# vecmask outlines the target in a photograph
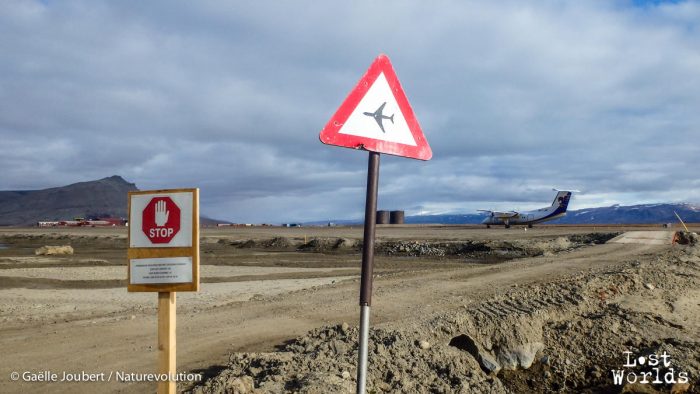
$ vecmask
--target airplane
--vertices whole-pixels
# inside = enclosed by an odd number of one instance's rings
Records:
[[[489,229],[491,225],[503,225],[509,229],[511,225],[518,224],[526,225],[531,229],[534,224],[552,220],[565,216],[568,205],[573,191],[562,191],[553,189],[557,194],[551,206],[530,211],[519,212],[515,211],[508,211],[504,212],[485,210],[478,210],[481,212],[486,212],[490,213],[488,217],[482,221]]]
[[[382,112],[386,104],[386,102],[384,102],[374,113],[366,112],[362,113],[367,116],[373,117],[378,124],[383,133],[385,133],[385,131],[383,125],[383,119],[389,119],[392,123],[393,125],[394,121],[393,122],[394,113],[390,116],[383,115]]]

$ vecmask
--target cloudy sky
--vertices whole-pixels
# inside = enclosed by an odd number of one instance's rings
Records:
[[[0,190],[37,189],[119,175],[143,188],[201,187],[203,214],[238,222],[279,222],[363,217],[367,153],[320,144],[317,135],[378,53],[388,54],[434,153],[429,163],[382,155],[379,209],[405,209],[407,214],[456,212],[473,213],[475,209],[524,209],[544,205],[552,199],[551,187],[580,189],[570,208],[654,202],[700,201],[700,2],[566,1],[383,1],[379,2],[315,1],[53,1],[5,0],[0,5]]]

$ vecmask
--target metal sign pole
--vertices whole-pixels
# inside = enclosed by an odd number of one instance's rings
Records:
[[[375,237],[379,166],[380,158],[380,154],[376,152],[369,152],[364,230],[360,296],[360,332],[357,377],[357,394],[364,394],[366,389],[367,362],[368,350],[369,320],[372,290],[372,283]]]

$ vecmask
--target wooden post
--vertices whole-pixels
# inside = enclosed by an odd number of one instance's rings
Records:
[[[176,292],[158,292],[158,374],[169,374],[168,376],[173,377],[177,374],[176,369]],[[176,381],[158,381],[157,394],[176,394]]]

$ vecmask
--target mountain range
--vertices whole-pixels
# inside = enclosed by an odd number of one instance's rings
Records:
[[[565,217],[546,223],[551,224],[648,224],[675,223],[679,220],[675,217],[674,210],[685,222],[700,223],[700,205],[685,203],[659,203],[628,206],[615,205],[608,207],[599,207],[568,211]],[[410,216],[406,217],[406,223],[430,223],[453,224],[478,224],[486,217],[482,214],[464,214],[460,215],[446,215]]]
[[[547,222],[547,224],[649,224],[676,223],[678,220],[674,214],[674,210],[685,222],[694,223],[700,222],[700,204],[678,203],[660,203],[658,204],[650,204],[627,206],[614,205],[609,207],[591,208],[568,211],[566,216],[558,220]],[[427,215],[405,216],[405,223],[410,224],[480,224],[484,219],[486,214],[443,214],[439,215]],[[355,225],[363,223],[361,219],[355,220],[337,220],[332,223],[346,225]],[[323,224],[328,222],[313,222],[307,224]]]
[[[7,191],[0,191],[0,226],[17,226],[34,225],[39,221],[52,221],[69,220],[77,217],[88,218],[127,218],[127,192],[139,190],[136,185],[125,180],[120,176],[116,175],[98,180],[77,183],[65,186],[39,190]],[[569,211],[565,217],[548,223],[555,224],[654,224],[678,222],[674,210],[686,222],[700,223],[700,205],[684,203],[661,203],[629,206],[614,205],[609,207],[591,208]],[[482,214],[445,214],[441,215],[426,215],[406,216],[405,220],[406,224],[478,224],[486,217]],[[204,226],[228,222],[202,217],[201,222]],[[362,219],[355,220],[331,220],[337,224],[362,224]],[[325,225],[328,221],[303,223],[309,225]]]

